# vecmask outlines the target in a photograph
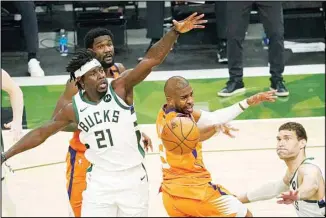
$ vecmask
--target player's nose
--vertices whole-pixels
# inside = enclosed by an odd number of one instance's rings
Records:
[[[98,80],[102,80],[101,79],[105,78],[105,72],[104,71],[100,71],[98,75]]]
[[[187,100],[187,103],[193,105],[194,105],[194,101],[193,97],[189,97]]]

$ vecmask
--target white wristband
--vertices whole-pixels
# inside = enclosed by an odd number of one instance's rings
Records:
[[[246,109],[250,106],[247,102],[247,99],[245,99],[239,102],[239,104],[245,109]]]

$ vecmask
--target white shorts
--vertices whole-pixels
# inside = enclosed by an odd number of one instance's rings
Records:
[[[104,172],[99,169],[93,169],[87,176],[87,188],[83,193],[83,197],[81,215],[83,217],[127,217],[131,216],[138,217],[144,217],[148,216],[149,187],[147,174],[143,165],[139,165],[139,166],[126,170],[118,172]]]
[[[1,179],[2,191],[2,204],[2,213],[1,217],[15,217],[16,215],[16,210],[15,205],[12,201],[12,200],[8,191],[8,184],[7,186],[8,179],[12,174],[9,169],[6,165],[6,163],[5,163],[3,164],[2,165]]]

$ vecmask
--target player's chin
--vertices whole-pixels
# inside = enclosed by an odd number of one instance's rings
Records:
[[[288,158],[286,154],[282,153],[277,153],[277,154],[281,160],[286,160]]]
[[[191,107],[187,108],[184,108],[183,111],[185,114],[192,114],[193,112],[193,107],[189,108]]]
[[[99,87],[97,88],[97,92],[102,93],[108,92],[107,91],[108,87],[107,86],[105,87]]]
[[[106,65],[112,65],[113,63],[113,58],[111,57],[107,58],[104,58],[103,61]]]

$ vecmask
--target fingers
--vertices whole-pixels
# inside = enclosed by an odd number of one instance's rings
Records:
[[[203,14],[199,15],[193,18],[194,21],[198,21],[202,19],[205,15],[206,14]]]
[[[143,139],[145,140],[141,140],[143,141],[145,151],[148,152],[148,144],[147,140]]]
[[[294,202],[290,200],[278,200],[277,203],[280,204],[288,204],[286,205],[291,204]]]
[[[235,135],[231,134],[231,131],[239,131],[239,129],[235,128],[232,127],[226,124],[222,124],[224,125],[220,125],[220,130],[226,135],[227,135],[232,138],[235,138]]]
[[[153,147],[151,142],[149,145],[151,152],[153,152]]]
[[[208,20],[197,20],[197,21],[193,23],[197,24],[203,24],[208,22]]]
[[[277,203],[280,204],[284,204],[284,200],[277,200]]]
[[[239,131],[239,129],[231,127],[229,127],[230,130],[235,131]]]
[[[11,129],[11,121],[10,123],[4,124],[4,127],[8,129]]]
[[[149,139],[146,138],[142,140],[144,145],[145,150],[147,153],[149,149],[150,147],[150,149],[153,153],[153,148],[152,141]]]
[[[227,135],[232,138],[235,138],[235,136],[231,134],[230,129],[229,128],[225,128],[225,129],[221,131],[226,135]]]
[[[191,19],[195,18],[195,16],[199,13],[195,12],[194,13],[190,15],[190,16],[185,19],[188,20],[193,20]],[[201,15],[200,14],[200,16],[201,16]]]
[[[265,92],[270,95],[272,95],[276,94],[277,90],[272,90]]]
[[[194,25],[194,28],[198,29],[202,29],[206,27],[202,25],[201,25]]]
[[[234,138],[236,137],[229,132],[224,133],[229,136],[230,138]]]

